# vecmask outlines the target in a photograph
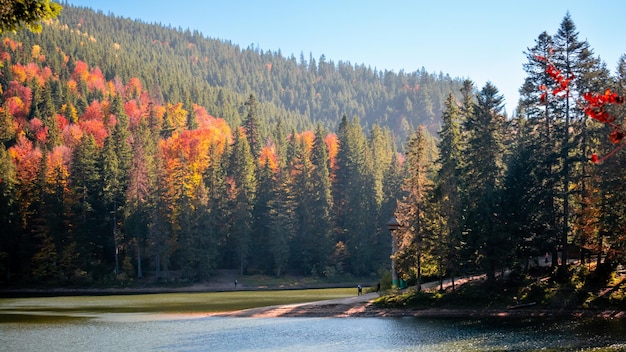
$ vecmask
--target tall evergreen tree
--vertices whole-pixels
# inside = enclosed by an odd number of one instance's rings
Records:
[[[286,171],[281,171],[278,176],[276,192],[269,205],[270,225],[270,234],[267,245],[269,254],[272,261],[272,267],[276,276],[279,277],[285,272],[288,267],[290,248],[289,246],[290,238],[295,232],[295,216],[294,212],[295,202],[293,190],[288,180]]]
[[[561,251],[561,267],[564,274],[567,264],[569,239],[571,235],[571,225],[573,212],[572,203],[574,196],[573,189],[582,186],[583,176],[580,160],[586,162],[588,157],[581,154],[587,149],[584,145],[587,141],[583,133],[586,122],[586,116],[576,105],[576,100],[588,86],[589,70],[595,63],[595,59],[592,57],[588,42],[579,40],[575,25],[568,13],[564,18],[553,39],[554,41],[553,55],[551,61],[564,77],[573,78],[568,86],[562,99],[558,100],[553,111],[562,122],[562,128],[559,135],[562,182],[560,188],[562,196],[562,228],[560,232],[559,244]]]
[[[11,160],[10,156],[4,145],[0,142],[0,239],[0,271],[2,275],[0,282],[5,281],[9,282],[12,271],[16,268],[13,256],[16,251],[17,244],[16,242],[18,230],[18,222],[16,217],[17,211],[16,207],[18,203],[17,201],[16,186],[17,182],[16,177],[15,167]]]
[[[75,257],[71,259],[72,266],[91,274],[91,264],[100,262],[102,258],[99,258],[97,248],[101,243],[101,230],[98,225],[102,223],[97,216],[103,208],[101,202],[102,197],[101,172],[99,149],[92,135],[84,135],[79,144],[73,152],[71,170],[72,170],[73,192],[76,196],[75,208],[72,213],[75,217],[72,221],[74,225],[72,231],[76,245]]]
[[[203,177],[205,185],[208,191],[208,202],[207,207],[208,209],[206,231],[222,242],[215,245],[224,245],[225,239],[229,237],[230,231],[230,227],[229,220],[231,215],[230,200],[228,196],[226,180],[228,160],[228,153],[227,149],[221,156],[218,152],[216,143],[209,148],[209,153],[211,161]],[[217,265],[224,265],[225,260],[217,258]],[[225,250],[219,252],[230,254],[232,252]]]
[[[497,265],[502,265],[509,254],[509,241],[503,227],[504,222],[501,198],[502,194],[502,183],[505,170],[504,163],[505,142],[504,138],[507,133],[507,126],[503,110],[503,99],[495,86],[488,82],[477,97],[477,103],[473,114],[464,122],[464,128],[467,134],[467,147],[465,151],[463,164],[465,177],[469,182],[465,184],[467,195],[467,209],[465,229],[469,245],[478,256],[475,260],[481,263],[486,272],[489,281],[494,281]]]
[[[420,127],[409,140],[407,147],[407,175],[403,182],[402,187],[405,194],[401,201],[399,201],[396,216],[403,229],[395,235],[400,237],[398,241],[398,252],[394,253],[398,265],[402,268],[406,275],[410,273],[409,269],[415,265],[418,289],[421,289],[423,256],[426,247],[425,243],[429,235],[426,218],[430,214],[427,210],[433,185],[430,175],[431,164],[429,159],[427,142],[424,127]]]
[[[547,62],[543,58],[550,57],[554,46],[553,38],[544,31],[535,41],[535,46],[528,49],[526,54],[528,62],[523,65],[527,76],[520,90],[520,115],[517,122],[517,141],[511,166],[509,181],[516,183],[509,186],[516,188],[519,204],[517,214],[518,231],[526,232],[524,244],[529,251],[537,255],[548,252],[556,256],[560,224],[557,194],[561,193],[557,186],[562,182],[558,169],[560,154],[558,143],[559,139],[558,134],[559,122],[554,111],[557,101],[552,95],[546,93],[558,87],[547,73]],[[546,87],[540,91],[539,87]]]
[[[319,275],[322,270],[318,264],[316,253],[315,232],[315,226],[318,220],[313,216],[313,203],[309,198],[313,190],[312,176],[313,168],[311,161],[311,156],[307,148],[306,141],[293,133],[291,139],[289,146],[288,167],[291,177],[291,185],[296,201],[294,204],[294,235],[291,241],[291,261],[292,265],[305,275]]]
[[[119,243],[118,232],[119,234],[118,221],[122,219],[118,217],[118,211],[119,203],[125,194],[120,194],[121,188],[119,176],[120,170],[117,156],[112,135],[109,135],[105,140],[103,152],[102,171],[104,181],[103,196],[109,210],[109,221],[111,230],[111,242],[114,254],[115,264],[114,273],[117,274],[120,272],[119,259]]]
[[[312,224],[313,245],[315,249],[314,257],[319,267],[323,268],[328,264],[327,259],[331,251],[332,245],[331,235],[332,235],[332,201],[328,151],[324,138],[325,136],[320,123],[315,132],[315,137],[311,153],[311,163],[313,167],[311,175],[311,192],[308,200],[311,204],[311,215],[314,220]]]
[[[105,140],[103,151],[102,169],[104,186],[103,191],[104,200],[108,210],[109,226],[112,241],[106,247],[111,249],[111,253],[114,253],[115,267],[114,271],[116,274],[120,272],[119,259],[120,223],[123,218],[126,195],[126,191],[128,184],[128,177],[133,159],[129,139],[130,135],[128,118],[122,106],[120,95],[114,97],[111,103],[111,113],[116,117],[116,122],[114,127]]]
[[[353,274],[361,275],[372,269],[371,265],[373,256],[376,230],[375,217],[369,216],[376,208],[375,194],[371,192],[374,180],[371,153],[367,145],[367,140],[357,118],[350,122],[344,114],[338,130],[339,148],[336,160],[337,168],[333,188],[336,221],[335,230],[336,241],[345,243],[350,259],[350,270]]]
[[[231,232],[234,237],[234,243],[238,260],[240,274],[244,273],[250,249],[253,220],[252,214],[256,192],[257,185],[255,160],[252,154],[247,140],[236,129],[228,169],[228,177],[232,183],[229,191],[232,204],[231,207],[232,211],[230,224]]]
[[[247,114],[243,122],[244,131],[252,154],[254,159],[257,160],[259,156],[261,148],[261,139],[259,130],[258,111],[258,103],[254,95],[250,94],[245,104],[247,108]]]
[[[158,193],[154,191],[157,187],[156,162],[156,143],[153,132],[150,128],[147,119],[143,119],[134,131],[132,146],[132,153],[133,157],[128,176],[128,185],[125,196],[124,218],[125,232],[130,236],[125,241],[129,245],[133,244],[137,248],[147,239],[150,227],[154,225],[151,221],[151,217]],[[116,270],[120,270],[119,265],[120,238],[116,237]],[[139,258],[138,259],[137,268],[141,267]],[[130,256],[131,252],[126,254]]]
[[[441,230],[444,234],[447,247],[445,252],[447,268],[451,273],[453,278],[458,268],[459,260],[457,256],[461,240],[462,227],[461,182],[460,174],[462,157],[460,109],[453,95],[449,94],[442,117],[442,125],[439,135],[440,139],[438,144],[439,156],[437,162],[439,166],[436,176],[436,197],[443,222]]]
[[[375,222],[376,232],[373,247],[376,248],[374,257],[371,262],[376,266],[371,269],[378,269],[382,267],[387,267],[390,250],[389,232],[386,225],[396,207],[395,200],[399,191],[401,176],[395,173],[401,170],[399,165],[391,165],[397,163],[397,153],[393,134],[386,128],[376,125],[371,128],[369,139],[369,143],[372,157],[373,173],[373,179],[372,183],[375,209],[374,213],[378,214]],[[390,187],[398,187],[396,190]]]
[[[271,231],[272,211],[271,207],[274,200],[276,189],[276,184],[275,173],[272,169],[268,160],[265,160],[262,164],[258,171],[258,183],[253,214],[254,219],[252,245],[255,250],[251,255],[251,264],[264,273],[271,273],[271,269],[274,265],[270,260],[271,258],[269,245],[269,239],[272,235]]]

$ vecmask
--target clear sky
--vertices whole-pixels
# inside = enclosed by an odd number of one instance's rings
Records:
[[[323,54],[329,62],[345,61],[383,70],[413,72],[422,68],[431,73],[442,72],[451,76],[472,79],[480,90],[488,80],[492,82],[505,97],[509,114],[517,106],[518,90],[524,80],[522,65],[526,60],[524,53],[544,30],[554,35],[568,10],[579,32],[579,39],[588,41],[596,56],[600,56],[610,70],[614,73],[619,57],[626,53],[626,1],[622,0],[523,0],[470,1],[464,0],[387,0],[383,1],[363,0],[257,0],[67,0],[74,5],[88,7],[118,16],[185,29],[197,30],[207,37],[227,40],[244,48],[253,45],[264,51],[281,51],[282,55],[299,57],[303,52],[307,61],[311,53],[316,60]]]

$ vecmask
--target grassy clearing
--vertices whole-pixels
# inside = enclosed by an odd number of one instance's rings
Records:
[[[205,313],[222,312],[266,306],[299,303],[348,297],[355,295],[355,290],[351,288],[327,289],[295,290],[218,292],[204,293],[178,293],[156,294],[98,296],[26,298],[0,299],[0,316],[4,313],[33,314],[40,312],[50,313],[59,315],[73,314],[134,313]]]

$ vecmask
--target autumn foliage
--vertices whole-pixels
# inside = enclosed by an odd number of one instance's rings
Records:
[[[600,158],[594,153],[589,159],[594,163],[600,163],[615,153],[626,145],[622,144],[626,131],[623,126],[616,123],[616,118],[609,110],[609,105],[624,104],[624,97],[621,96],[607,88],[604,93],[584,92],[581,97],[582,98],[578,103],[586,115],[595,120],[605,124],[610,127],[609,140],[612,144],[621,144],[610,152],[605,157]],[[542,93],[540,97],[542,103],[546,104],[548,95],[552,95],[558,97],[564,97],[570,94],[570,83],[574,80],[575,76],[570,73],[564,73],[560,70],[547,58],[540,55],[535,55],[538,60],[546,63],[546,67],[545,71],[556,84],[556,87],[551,90],[544,85],[540,85],[539,89]]]

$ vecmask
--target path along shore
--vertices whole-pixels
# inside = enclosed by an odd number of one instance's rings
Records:
[[[402,317],[406,316],[430,318],[475,318],[498,317],[593,317],[610,319],[615,318],[626,319],[626,312],[620,311],[561,310],[557,311],[537,308],[505,310],[485,309],[427,309],[419,310],[399,308],[382,308],[375,305],[372,301],[378,297],[378,293],[368,293],[360,296],[338,299],[296,304],[262,307],[230,312],[216,313],[212,316],[234,317],[272,318],[279,317],[332,317],[336,318],[357,317]]]

